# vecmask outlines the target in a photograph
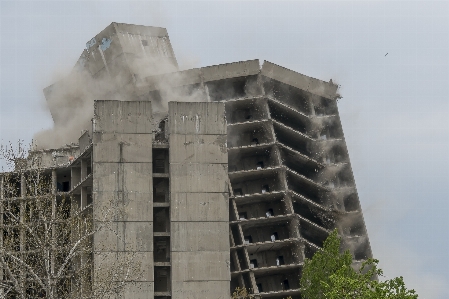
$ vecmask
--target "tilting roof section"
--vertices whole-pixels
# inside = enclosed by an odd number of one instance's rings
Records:
[[[264,76],[281,82],[325,98],[332,99],[338,98],[341,96],[337,93],[338,85],[313,78],[288,69],[267,61],[265,61],[261,67],[258,59],[253,60],[243,61],[191,69],[178,72],[147,77],[145,80],[151,90],[163,89],[168,86],[173,87],[200,83],[233,78],[260,74]]]

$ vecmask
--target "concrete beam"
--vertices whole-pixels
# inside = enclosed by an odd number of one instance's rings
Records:
[[[329,82],[322,81],[296,72],[264,60],[261,70],[261,75],[281,82],[314,94],[320,96],[331,99],[336,99],[338,86]]]

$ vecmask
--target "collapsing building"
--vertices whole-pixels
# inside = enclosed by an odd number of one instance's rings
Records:
[[[300,298],[299,280],[304,259],[312,257],[332,230],[337,228],[343,241],[343,249],[350,249],[356,263],[372,256],[337,108],[337,85],[308,77],[266,61],[253,60],[179,71],[166,29],[113,23],[89,42],[72,75],[96,83],[95,102],[73,97],[66,100],[82,102],[91,107],[92,121],[80,125],[85,131],[76,144],[53,150],[37,150],[31,154],[52,176],[54,197],[66,196],[71,199],[73,209],[80,211],[89,209],[97,223],[105,206],[112,202],[124,208],[124,216],[113,218],[115,231],[99,231],[93,238],[93,256],[109,253],[117,256],[131,252],[142,262],[143,275],[125,290],[125,298],[184,298],[229,298],[232,290],[239,286],[251,289],[262,298]],[[64,125],[76,112],[76,102],[62,115],[64,91],[71,83],[63,82],[47,88],[45,92],[56,127]],[[2,200],[7,201],[9,197],[2,193]],[[24,200],[25,193],[15,196]]]

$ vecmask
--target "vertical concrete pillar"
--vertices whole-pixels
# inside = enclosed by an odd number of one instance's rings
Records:
[[[230,265],[229,224],[229,205],[227,179],[227,166],[228,160],[226,146],[226,131],[225,108],[223,103],[209,102],[193,103],[169,102],[169,130],[170,134],[169,147],[170,155],[171,234],[172,268],[172,299],[207,299],[230,298]]]
[[[264,81],[263,77],[259,71],[259,74],[257,76],[257,83],[259,86],[261,90],[261,94],[263,95],[267,94],[265,92],[265,89],[263,83],[263,79]]]
[[[288,214],[293,214],[294,212],[293,203],[292,198],[289,192],[286,192],[285,196],[284,197],[284,201],[283,201],[285,208],[285,213]],[[285,190],[288,190],[288,186],[287,187],[286,185]]]
[[[52,183],[51,188],[51,192],[54,196],[57,192],[57,176],[56,171],[54,168],[51,173],[51,181]]]
[[[151,102],[145,101],[95,101],[95,111],[93,139],[93,209],[94,226],[103,228],[93,236],[94,258],[94,281],[104,277],[110,271],[119,271],[124,269],[114,268],[128,260],[128,265],[123,265],[130,274],[125,282],[123,277],[119,277],[117,283],[124,286],[119,297],[123,299],[146,298],[153,298],[154,294],[153,259],[153,218],[152,173],[152,146],[153,132]]]
[[[310,111],[310,116],[315,117],[316,113],[315,112],[315,107],[313,101],[312,97],[311,99],[310,97],[309,99],[308,103],[309,101]]]
[[[87,176],[87,164],[88,164],[86,160],[85,159],[81,159],[81,175],[80,180],[83,181]]]
[[[4,197],[4,178],[2,174],[0,177],[0,224],[3,228],[3,219],[4,207],[3,209],[4,201],[3,203]],[[3,233],[4,232],[0,233],[0,246],[3,247]],[[4,292],[4,288],[2,287],[0,287],[0,298],[5,295]],[[3,273],[3,268],[0,264],[0,273]]]
[[[51,179],[51,183],[52,205],[52,220],[54,220],[56,215],[56,203],[57,183],[57,174],[55,169],[52,170]],[[54,270],[54,266],[55,262],[53,254],[54,250],[54,248],[52,248],[51,261],[51,271],[53,274]],[[51,229],[52,236],[56,236],[55,226],[52,226],[52,231]]]
[[[257,294],[259,293],[259,289],[258,289],[254,273],[255,272],[251,271],[249,273],[250,282],[251,284],[250,289],[254,290],[254,293]]]
[[[82,179],[81,178],[81,169],[78,167],[71,167],[71,174],[70,189],[72,189],[80,183]]]
[[[24,172],[20,173],[20,199],[19,210],[20,208],[19,215],[19,222],[22,223],[24,222],[25,204],[24,198],[26,195],[26,184]],[[20,250],[21,252],[25,251],[25,232],[22,227],[24,227],[21,225],[19,233],[19,239],[20,237],[19,244]],[[22,269],[20,272],[20,283],[23,290],[24,287],[26,275],[26,274]],[[21,294],[21,297],[24,298],[24,294]]]
[[[85,208],[87,205],[87,187],[82,187],[81,190],[81,199],[80,208],[81,210]]]
[[[26,181],[25,174],[21,172],[20,177],[20,198],[21,196],[20,203],[20,223],[24,223],[25,209],[25,201],[24,199],[26,195]],[[21,227],[20,232],[20,250],[23,251],[25,250],[25,244],[24,240],[25,236],[25,232]]]

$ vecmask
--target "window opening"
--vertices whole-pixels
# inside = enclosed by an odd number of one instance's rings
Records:
[[[87,197],[86,204],[89,205],[93,203],[93,199],[92,194],[87,194]]]
[[[283,290],[289,290],[290,289],[288,280],[287,279],[283,281]]]
[[[266,217],[270,217],[275,215],[274,214],[273,209],[268,209],[266,213]]]
[[[273,232],[271,235],[271,241],[275,242],[273,241],[278,240],[279,240],[278,233],[277,232]]]
[[[165,159],[155,159],[154,172],[157,173],[165,173]]]
[[[258,266],[257,259],[254,259],[250,260],[250,269],[257,268]]]
[[[252,243],[252,236],[245,236],[244,239],[244,244],[248,244]]]
[[[240,220],[245,219],[247,219],[247,213],[246,212],[243,212],[239,213],[239,218]]]
[[[264,164],[263,161],[259,161],[257,164],[257,169],[263,169],[264,168]]]
[[[60,191],[66,192],[70,191],[70,182],[68,181],[64,181],[66,182],[62,182],[62,190]]]
[[[262,186],[262,193],[264,193],[269,192],[269,188],[268,184],[266,184]]]
[[[259,292],[259,293],[263,292],[262,285],[261,283],[257,283],[256,285]]]
[[[324,114],[324,108],[320,106],[315,106],[314,109],[315,107],[315,112],[316,116],[323,116]]]
[[[258,145],[259,143],[258,138],[253,138],[252,141],[253,146],[254,145]]]
[[[284,260],[283,256],[278,256],[276,259],[276,265],[279,266],[284,265]]]
[[[242,196],[243,195],[242,190],[241,188],[237,188],[239,189],[234,189],[234,196]]]
[[[157,292],[168,292],[169,290],[169,283],[170,275],[169,268],[167,267],[155,267],[155,279],[154,283],[155,287],[154,291]]]
[[[243,114],[245,119],[248,120],[252,118],[251,110],[248,108],[243,110]]]

